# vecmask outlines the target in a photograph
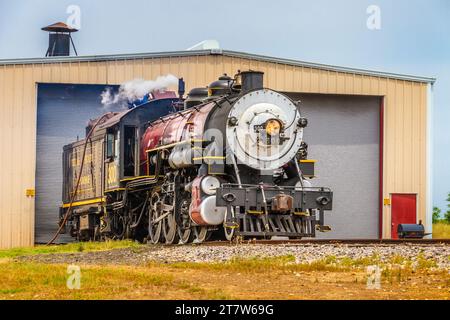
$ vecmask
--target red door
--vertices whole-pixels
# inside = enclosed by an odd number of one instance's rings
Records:
[[[393,239],[398,239],[397,228],[398,224],[413,224],[417,223],[416,218],[416,194],[392,194],[391,199],[391,219],[392,227],[391,234]]]

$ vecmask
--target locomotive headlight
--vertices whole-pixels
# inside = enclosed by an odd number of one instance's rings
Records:
[[[279,120],[273,119],[271,119],[267,121],[265,127],[266,133],[271,136],[276,136],[280,134],[282,126]]]
[[[204,193],[208,195],[212,195],[216,194],[216,189],[220,187],[220,183],[219,179],[213,176],[207,176],[203,178],[201,182],[201,189]]]

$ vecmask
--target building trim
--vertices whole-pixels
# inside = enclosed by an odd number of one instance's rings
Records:
[[[44,64],[59,63],[82,62],[99,62],[121,60],[128,60],[158,58],[173,58],[199,56],[215,56],[220,55],[230,57],[261,61],[301,67],[305,67],[330,71],[371,76],[433,84],[437,78],[402,74],[346,67],[307,62],[298,60],[288,59],[228,50],[213,49],[211,50],[178,51],[126,54],[102,55],[80,56],[58,57],[34,58],[12,59],[0,59],[0,65]]]
[[[434,93],[434,89],[433,84],[429,84],[427,90],[427,106],[426,110],[427,118],[426,141],[426,198],[426,202],[425,206],[426,210],[425,232],[432,234],[432,223],[433,201],[432,197],[433,193],[432,186],[433,188],[433,168],[432,164],[433,158],[433,133],[432,129],[433,117]]]
[[[384,108],[385,100],[384,102],[385,97],[380,97],[379,116],[379,131],[380,129],[379,136],[379,201],[378,199],[379,207],[379,226],[378,231],[379,235],[379,239],[383,239],[384,235],[383,234],[383,225],[384,221],[383,217],[384,205],[384,185],[383,187],[384,179],[384,122],[385,124],[384,117]]]
[[[329,71],[341,72],[346,73],[365,75],[379,77],[387,78],[417,82],[432,83],[436,82],[436,78],[430,77],[419,76],[394,73],[354,68],[315,63],[289,59],[279,58],[254,54],[243,53],[239,52],[224,50],[223,53],[226,56],[230,56],[249,59],[275,63],[291,65],[296,66],[307,67]]]

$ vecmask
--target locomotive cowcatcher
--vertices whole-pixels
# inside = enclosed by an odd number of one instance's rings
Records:
[[[301,139],[308,120],[300,115],[300,102],[293,101],[286,95],[263,87],[263,73],[255,71],[240,72],[233,78],[224,75],[205,88],[193,88],[184,100],[184,82],[180,78],[179,95],[171,91],[150,92],[140,101],[134,103],[127,111],[107,113],[90,122],[86,129],[86,138],[65,146],[63,152],[63,204],[60,211],[60,226],[78,240],[90,240],[131,238],[152,243],[177,243],[202,242],[208,239],[267,238],[278,236],[293,238],[314,237],[316,232],[329,230],[324,221],[324,211],[332,209],[332,192],[329,188],[312,186],[311,180],[314,176],[314,160],[307,160],[307,144]]]

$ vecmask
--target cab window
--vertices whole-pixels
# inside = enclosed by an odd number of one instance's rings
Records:
[[[106,138],[106,158],[111,160],[115,158],[116,156],[116,145],[117,137],[115,133],[107,133]]]

